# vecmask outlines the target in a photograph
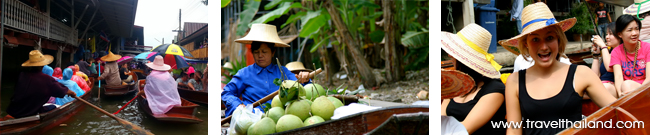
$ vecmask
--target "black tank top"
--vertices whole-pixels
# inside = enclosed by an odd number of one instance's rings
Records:
[[[464,121],[467,116],[474,107],[483,96],[489,94],[494,93],[498,93],[505,94],[505,86],[501,80],[497,79],[488,79],[477,93],[473,99],[465,103],[457,103],[451,98],[446,110],[447,116],[452,116],[461,122]],[[506,122],[505,116],[506,114],[505,105],[505,101],[500,103],[494,103],[497,104],[502,104],[499,108],[488,122],[486,123],[480,128],[473,133],[473,135],[501,135],[506,134],[506,128],[493,128],[492,122],[497,123],[501,121]]]
[[[526,69],[519,72],[519,99],[522,118],[522,125],[524,126],[523,133],[528,135],[535,134],[556,134],[568,127],[566,123],[559,123],[562,121],[560,120],[573,122],[582,120],[581,110],[582,111],[581,104],[582,98],[579,94],[575,92],[573,84],[574,76],[577,65],[572,64],[570,67],[561,91],[556,95],[546,99],[538,100],[534,99],[527,93],[526,84]],[[546,124],[557,120],[558,126],[564,124],[563,127],[542,127],[545,125],[533,123],[535,121],[544,121]],[[534,126],[543,126],[539,128]],[[527,123],[527,120],[532,122]],[[554,85],[553,83],[548,85]]]

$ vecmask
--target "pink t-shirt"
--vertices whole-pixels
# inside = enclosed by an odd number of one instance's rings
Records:
[[[645,42],[641,41],[641,47],[638,52],[636,65],[637,63],[636,69],[634,69],[634,54],[625,52],[622,44],[617,47],[612,51],[611,56],[610,67],[613,67],[615,65],[621,65],[623,73],[624,80],[633,80],[641,84],[643,83],[646,78],[646,63],[647,59],[650,59],[650,43]]]

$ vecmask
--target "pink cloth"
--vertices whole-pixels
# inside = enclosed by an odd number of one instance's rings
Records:
[[[650,16],[646,16],[644,20],[641,20],[642,25],[639,35],[639,39],[643,41],[648,42],[650,41]]]
[[[153,70],[146,79],[146,84],[144,89],[150,109],[154,115],[160,114],[164,114],[175,106],[181,106],[181,102],[180,97],[178,93],[176,81],[172,78],[168,72],[164,71],[159,71]]]
[[[188,75],[192,73],[195,73],[195,69],[194,68],[190,66],[187,71],[187,73]]]
[[[91,90],[91,89],[83,78],[76,75],[72,75],[72,76],[71,80],[77,83],[80,88],[84,91],[87,92]]]
[[[644,84],[643,83],[646,78],[646,63],[647,59],[650,59],[650,43],[645,42],[641,41],[641,48],[638,50],[636,71],[633,66],[634,62],[634,54],[625,52],[622,44],[617,47],[612,51],[611,56],[610,67],[613,67],[615,65],[621,65],[623,73],[624,80],[634,80],[640,84]]]

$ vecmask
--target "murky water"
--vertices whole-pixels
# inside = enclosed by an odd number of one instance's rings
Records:
[[[195,134],[199,135],[208,134],[208,105],[201,105],[197,110],[196,117],[203,120],[203,122],[198,124],[176,124],[162,123],[150,117],[147,117],[142,110],[140,110],[136,99],[132,102],[118,114],[116,116],[120,118],[142,127],[144,129],[158,135],[164,135]],[[83,134],[96,134],[117,135],[132,134],[129,130],[123,127],[115,120],[88,106],[85,106],[85,108],[67,121],[62,123],[68,126],[60,126],[51,129],[43,134],[58,134],[62,135]],[[96,86],[87,94],[92,94],[89,102],[105,110],[110,113],[116,112],[119,109],[135,96],[135,92],[119,97],[108,97],[103,95],[97,100],[98,95],[97,91],[100,89]],[[15,82],[3,82],[1,92],[1,116],[6,115],[6,109],[14,90],[13,86]]]

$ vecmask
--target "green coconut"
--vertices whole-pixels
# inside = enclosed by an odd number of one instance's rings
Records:
[[[277,132],[281,132],[298,128],[303,127],[303,123],[301,119],[297,116],[289,114],[282,116],[278,121],[275,127],[276,131]]]
[[[319,116],[313,116],[308,118],[304,121],[303,125],[306,126],[312,125],[318,123],[324,122],[325,120]]]
[[[309,104],[307,101],[303,100],[299,101],[295,101],[288,105],[285,111],[285,114],[292,114],[300,118],[301,120],[302,121],[309,117],[310,117],[310,113],[311,109]]]
[[[286,103],[287,102],[282,102],[280,99],[279,95],[276,95],[272,100],[271,107],[279,107],[284,108],[284,106]]]
[[[285,115],[285,110],[281,107],[273,107],[266,112],[266,116],[270,118],[275,122],[279,121],[277,120],[284,115]]]
[[[303,86],[306,92],[306,99],[312,100],[312,102],[316,98],[320,96],[324,96],[326,95],[326,91],[325,90],[321,85],[313,83]],[[313,100],[312,98],[313,96]]]
[[[267,117],[265,118],[264,118],[252,125],[248,130],[247,135],[263,135],[275,133],[276,129],[276,125],[274,121],[271,118]]]
[[[316,99],[311,107],[311,111],[312,115],[316,116],[320,116],[322,119],[326,120],[330,120],[330,119],[333,115],[336,108],[336,107],[327,97],[323,96],[317,98]]]
[[[313,102],[309,100],[305,99],[304,101],[308,102],[310,106],[311,106]]]
[[[334,104],[335,108],[338,108],[345,105],[337,98],[329,96],[330,97],[326,97]]]

